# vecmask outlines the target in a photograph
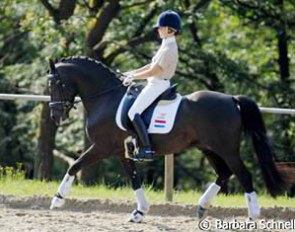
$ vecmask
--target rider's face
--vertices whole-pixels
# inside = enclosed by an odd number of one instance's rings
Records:
[[[159,27],[158,30],[159,35],[161,39],[167,38],[168,36],[168,27]]]
[[[158,27],[158,32],[161,39],[164,39],[168,37],[174,36],[174,32],[170,30],[170,32],[168,27]]]

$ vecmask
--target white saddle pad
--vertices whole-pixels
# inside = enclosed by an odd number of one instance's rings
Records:
[[[182,98],[180,94],[177,94],[177,95],[176,99],[172,100],[163,100],[159,101],[153,113],[150,124],[148,128],[148,133],[151,134],[165,134],[169,133],[172,129],[174,124],[177,112],[178,109]],[[126,128],[124,128],[121,122],[121,113],[125,96],[124,96],[121,101],[116,114],[116,123],[120,129],[126,131]]]

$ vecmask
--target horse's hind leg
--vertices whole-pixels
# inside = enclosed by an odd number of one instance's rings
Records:
[[[249,218],[254,219],[258,218],[260,215],[260,209],[258,205],[258,201],[256,192],[254,191],[252,177],[250,173],[245,166],[241,159],[239,155],[235,154],[236,155],[228,156],[228,157],[227,161],[226,161],[229,167],[236,176],[243,187],[245,191],[245,195],[246,201],[248,208],[248,214]]]
[[[205,192],[201,197],[199,200],[198,204],[197,215],[200,220],[201,220],[206,217],[208,210],[209,207],[214,198],[218,193],[221,188],[222,187],[227,184],[227,183],[229,179],[232,174],[232,172],[227,165],[224,160],[223,160],[217,155],[210,151],[205,151],[204,153],[218,176],[215,182],[210,185]]]
[[[59,186],[57,194],[52,198],[50,209],[59,208],[63,206],[65,202],[65,198],[68,193],[69,193],[76,174],[79,171],[84,167],[88,165],[93,164],[99,160],[97,156],[96,157],[97,153],[93,144],[91,147],[80,156],[68,170]]]
[[[141,181],[139,176],[136,170],[135,162],[133,160],[129,159],[122,159],[123,164],[126,175],[130,178],[133,190],[136,198],[137,204],[137,209],[132,212],[129,222],[135,222],[137,223],[142,222],[143,218],[144,215],[148,213],[150,205],[145,196],[144,193],[143,189],[141,187]]]

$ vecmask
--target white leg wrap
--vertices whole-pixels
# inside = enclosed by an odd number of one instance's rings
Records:
[[[150,204],[147,200],[144,194],[144,192],[142,188],[141,188],[139,189],[138,189],[134,192],[135,194],[136,199],[137,203],[137,209],[145,214],[148,213],[150,206]]]
[[[254,219],[256,219],[260,217],[260,209],[258,205],[258,200],[257,195],[255,191],[254,191],[250,193],[245,193],[246,202],[248,207],[248,214],[249,218]]]
[[[71,176],[67,173],[64,177],[58,189],[58,193],[63,197],[64,197],[69,193],[70,189],[75,177],[73,176]]]
[[[203,194],[199,200],[199,205],[204,208],[208,208],[210,205],[213,199],[218,193],[221,187],[215,183],[212,183],[207,189],[204,194]]]
[[[73,176],[71,176],[67,173],[64,177],[58,189],[58,194],[61,196],[55,195],[53,198],[51,202],[50,209],[59,208],[60,208],[64,205],[65,201],[64,197],[69,193],[70,189],[75,177]]]

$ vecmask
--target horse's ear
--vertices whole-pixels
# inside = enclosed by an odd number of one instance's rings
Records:
[[[55,67],[55,62],[51,59],[49,59],[49,63],[50,69],[51,72],[55,72],[56,68]]]

